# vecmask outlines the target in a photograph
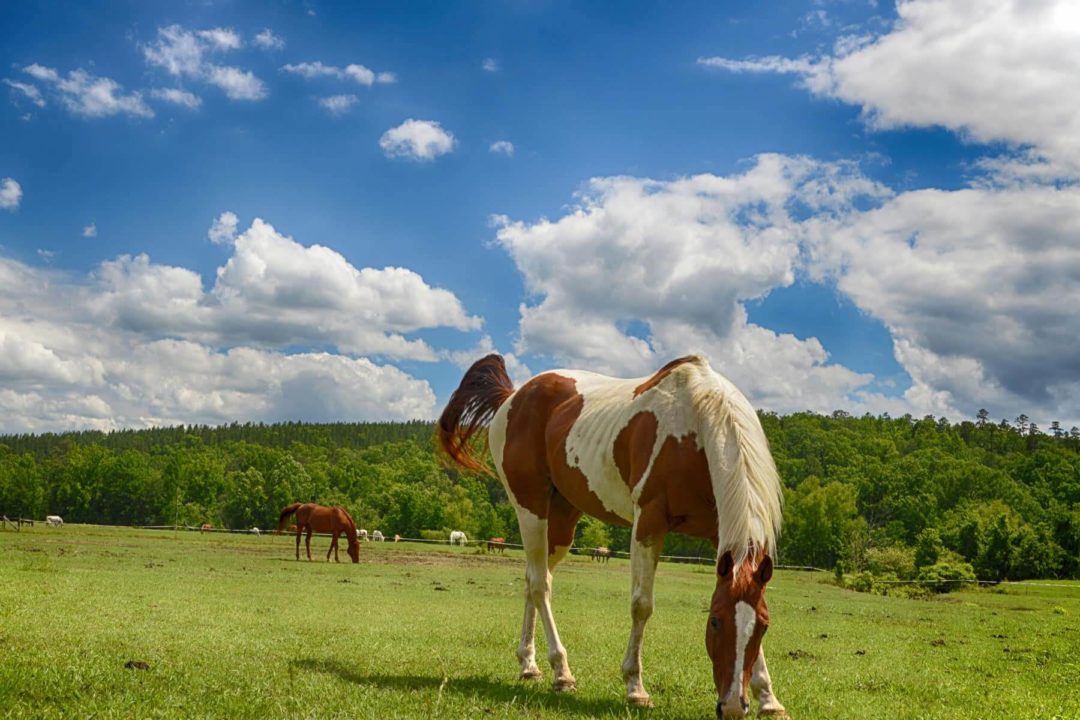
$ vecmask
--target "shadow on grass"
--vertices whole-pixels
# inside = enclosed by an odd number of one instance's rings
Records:
[[[622,701],[583,698],[571,693],[555,693],[544,683],[530,684],[519,682],[503,682],[476,675],[446,678],[442,676],[375,674],[362,674],[338,661],[306,658],[292,661],[293,666],[302,670],[336,675],[345,681],[391,691],[406,691],[429,690],[437,692],[442,686],[442,692],[482,698],[492,704],[507,705],[515,701],[527,700],[529,705],[588,717],[625,715],[627,707]]]

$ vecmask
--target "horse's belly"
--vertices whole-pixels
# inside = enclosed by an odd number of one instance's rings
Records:
[[[601,477],[590,478],[579,468],[565,464],[561,467],[553,467],[552,480],[556,488],[572,505],[587,514],[612,524],[629,525],[633,522],[633,502],[629,489],[622,480],[616,467],[606,468]]]

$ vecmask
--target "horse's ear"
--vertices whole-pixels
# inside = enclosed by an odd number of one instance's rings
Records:
[[[717,566],[717,573],[720,578],[727,578],[731,576],[734,566],[734,559],[731,552],[727,551],[719,558]]]
[[[773,561],[769,555],[765,555],[759,565],[755,573],[755,577],[759,583],[763,586],[772,578],[773,572]]]

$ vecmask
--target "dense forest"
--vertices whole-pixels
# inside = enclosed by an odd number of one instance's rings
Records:
[[[785,486],[785,522],[778,552],[781,563],[910,576],[919,568],[946,562],[967,563],[981,579],[1080,576],[1080,430],[1052,426],[1046,434],[1025,417],[995,425],[982,410],[976,420],[953,424],[945,419],[802,414],[761,416]],[[444,466],[436,456],[430,422],[346,424],[236,424],[220,427],[193,426],[124,431],[0,436],[0,514],[41,518],[48,512],[71,522],[136,525],[198,525],[206,522],[228,528],[272,527],[280,507],[297,500],[343,505],[362,527],[408,537],[441,536],[450,529],[462,529],[475,539],[499,535],[516,542],[518,526],[499,481]],[[579,526],[577,544],[627,549],[630,530],[584,519]],[[708,556],[707,543],[672,535],[664,548],[668,554]]]

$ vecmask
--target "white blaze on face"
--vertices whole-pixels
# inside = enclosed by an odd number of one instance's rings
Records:
[[[735,608],[736,650],[732,683],[727,695],[728,698],[737,697],[741,694],[741,686],[746,649],[755,629],[756,623],[756,613],[753,607],[746,602],[738,601]]]

